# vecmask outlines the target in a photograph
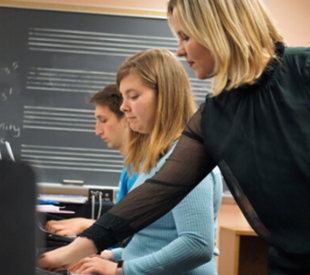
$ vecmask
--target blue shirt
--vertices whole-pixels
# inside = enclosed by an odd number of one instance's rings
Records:
[[[123,269],[124,275],[130,274],[141,275],[145,274],[164,275],[178,274],[195,275],[217,275],[217,270],[214,256],[218,255],[218,249],[216,248],[217,218],[222,196],[222,179],[219,169],[216,167],[200,184],[171,211],[147,227],[135,234],[129,244],[124,248],[113,249],[114,261],[124,259],[125,263]],[[174,148],[174,145],[168,153],[159,160],[156,167],[152,168],[150,173],[141,173],[134,185],[132,190],[145,182],[145,180],[153,176],[162,166]]]
[[[116,199],[115,204],[116,204],[122,199],[126,196],[135,182],[139,175],[138,173],[133,173],[131,179],[129,176],[127,171],[125,167],[123,167],[122,172],[120,177],[119,186],[119,190],[118,190]]]

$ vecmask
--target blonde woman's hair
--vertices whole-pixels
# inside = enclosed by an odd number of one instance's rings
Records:
[[[185,34],[193,38],[200,44],[210,50],[214,57],[215,61],[214,76],[212,80],[211,92],[214,96],[220,94],[224,89],[229,90],[239,87],[245,84],[253,84],[257,78],[261,75],[265,67],[264,60],[274,56],[276,42],[284,42],[278,31],[271,17],[263,3],[259,0],[169,0],[167,14],[170,27],[173,31],[172,16],[174,10],[177,11],[180,23],[184,29]]]
[[[131,57],[121,65],[117,73],[117,84],[119,85],[123,78],[129,75],[136,75],[141,78],[142,83],[152,89],[156,94],[158,102],[154,127],[151,134],[144,134],[130,130],[129,139],[129,152],[125,161],[125,165],[129,171],[144,172],[149,173],[151,168],[155,167],[157,162],[170,148],[174,142],[180,135],[184,127],[195,111],[196,107],[188,77],[181,63],[174,54],[166,50],[158,49],[151,49],[139,53]]]

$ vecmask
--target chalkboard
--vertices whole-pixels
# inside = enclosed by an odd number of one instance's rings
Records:
[[[91,96],[108,84],[114,82],[117,69],[128,57],[142,50],[153,48],[164,48],[176,53],[177,43],[168,26],[166,19],[118,15],[3,7],[0,7],[0,148],[2,158],[8,158],[4,141],[10,142],[15,158],[27,162],[36,170],[39,182],[61,183],[64,179],[84,181],[84,184],[117,186],[123,160],[118,151],[109,149],[95,134],[94,106],[88,102]],[[210,82],[198,81],[183,60],[184,65],[189,74],[198,104],[203,101]]]

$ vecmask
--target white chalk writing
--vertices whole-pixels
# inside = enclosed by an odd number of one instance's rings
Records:
[[[18,137],[20,136],[21,132],[20,128],[15,125],[2,122],[1,124],[0,122],[0,130],[8,131],[12,131],[14,134],[13,136],[17,138]]]
[[[1,101],[6,101],[8,98],[6,93],[1,93],[0,95]]]
[[[11,63],[11,65],[3,67],[0,67],[0,101],[7,101],[12,94],[19,91],[20,89],[19,73],[18,72],[19,65],[18,61],[15,61]]]

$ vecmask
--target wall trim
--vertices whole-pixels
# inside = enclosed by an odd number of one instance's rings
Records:
[[[67,4],[40,2],[27,1],[7,0],[0,0],[0,7],[12,7],[19,8],[36,9],[40,9],[47,10],[80,12],[102,14],[107,14],[129,16],[147,17],[162,18],[166,18],[166,12],[157,10],[123,8],[103,6],[91,6],[76,4],[71,5]]]

